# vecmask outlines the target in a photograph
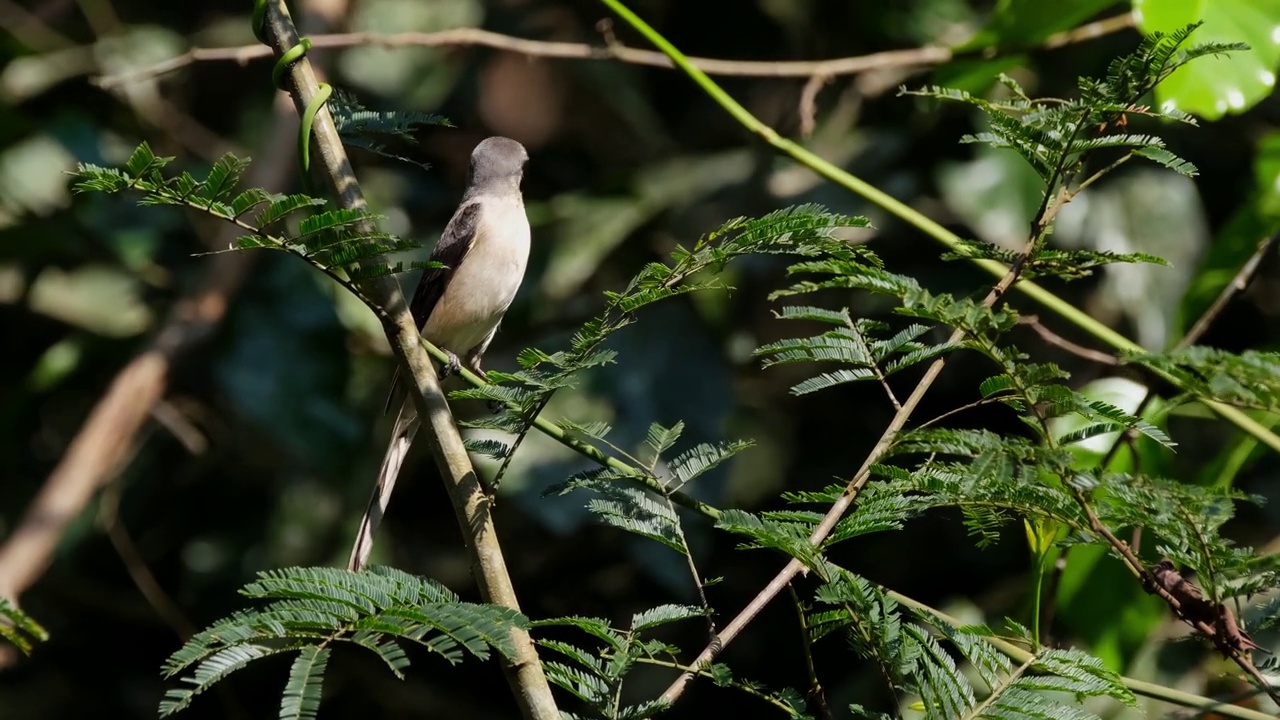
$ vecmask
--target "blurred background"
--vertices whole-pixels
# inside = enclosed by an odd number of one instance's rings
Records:
[[[296,258],[265,252],[200,255],[235,238],[209,219],[174,208],[137,207],[133,196],[71,195],[68,174],[79,162],[118,165],[141,140],[198,175],[225,151],[253,157],[250,182],[280,192],[300,189],[294,156],[297,116],[270,84],[270,60],[217,51],[161,75],[154,67],[194,48],[254,47],[246,2],[153,3],[136,0],[0,0],[0,539],[11,538],[40,489],[56,478],[71,510],[48,564],[1,580],[52,636],[30,656],[0,655],[0,712],[6,718],[151,717],[166,686],[158,667],[188,634],[245,604],[235,591],[262,569],[344,562],[391,427],[382,410],[393,364],[376,320],[359,304]],[[1208,14],[1199,38],[1251,42],[1250,54],[1198,61],[1156,98],[1202,116],[1201,126],[1151,127],[1202,171],[1194,180],[1133,162],[1064,212],[1055,243],[1164,256],[1172,267],[1124,267],[1052,289],[1152,350],[1173,344],[1276,224],[1280,182],[1280,107],[1269,97],[1279,56],[1280,9],[1274,1],[1144,2],[1066,1],[637,0],[631,7],[688,54],[731,60],[800,61],[933,46],[958,48],[952,59],[928,66],[881,63],[855,76],[721,77],[724,87],[766,123],[969,238],[1020,245],[1041,190],[1015,155],[957,142],[981,126],[972,110],[897,95],[897,87],[938,83],[986,93],[1000,71],[1014,76],[1034,95],[1072,95],[1078,75],[1100,75],[1148,29],[1179,26],[1191,5]],[[524,186],[535,239],[529,274],[486,359],[488,368],[511,369],[521,347],[555,350],[641,267],[733,218],[809,201],[873,219],[876,230],[861,235],[894,271],[913,275],[934,292],[976,293],[991,281],[968,265],[942,261],[935,241],[763,147],[678,72],[605,59],[556,59],[475,46],[363,45],[312,50],[312,61],[367,107],[441,113],[457,127],[427,129],[399,151],[413,164],[353,150],[358,177],[388,230],[422,242],[425,256],[459,199],[471,147],[492,133],[519,139],[532,154]],[[780,491],[820,488],[852,474],[892,414],[878,387],[856,385],[797,399],[787,391],[809,368],[759,369],[751,349],[799,330],[775,320],[767,294],[785,281],[783,260],[750,259],[728,269],[729,292],[688,296],[654,306],[612,340],[620,358],[554,399],[548,417],[612,423],[614,443],[635,450],[650,422],[686,422],[685,443],[754,437],[757,445],[692,489],[711,504],[755,510],[781,506]],[[533,617],[584,613],[625,623],[632,612],[665,602],[697,602],[681,557],[591,522],[580,496],[541,498],[541,490],[588,465],[537,434],[528,438],[503,485],[495,516],[525,613]],[[1195,692],[1228,696],[1240,690],[1199,642],[1170,642],[1185,633],[1113,560],[1075,552],[1059,587],[1052,637],[1089,648],[1118,671]],[[1029,557],[1018,526],[996,547],[978,550],[956,515],[943,513],[841,549],[834,559],[879,583],[968,619],[1026,618]],[[601,5],[587,0],[296,0],[292,12],[305,33],[391,33],[473,27],[533,40],[646,47]],[[321,717],[512,717],[516,709],[496,665],[472,662],[456,668],[420,652],[403,683],[365,656],[339,652],[330,665]],[[1280,551],[1279,462],[1223,423],[1189,413],[1170,420],[1180,452],[1143,457],[1143,469],[1194,483],[1231,485],[1274,502],[1243,506],[1228,532],[1242,543]],[[420,447],[404,473],[373,560],[439,579],[468,599],[477,599],[451,508]],[[782,597],[723,656],[737,674],[776,689],[807,686],[795,609]],[[723,578],[708,594],[724,623],[782,566],[780,556],[735,551],[736,542],[691,516],[685,525],[703,575]],[[1230,350],[1275,348],[1280,332],[1280,268],[1271,258],[1201,342]],[[266,661],[238,674],[185,713],[189,718],[274,718],[288,663]],[[879,676],[833,639],[817,646],[819,672],[832,707],[893,703]],[[1074,357],[1022,330],[1013,339],[1035,358],[1062,363],[1080,386],[1132,408],[1142,393],[1133,376]],[[921,420],[973,400],[989,368],[962,354],[951,363],[919,412]],[[674,714],[775,714],[758,700],[699,682]],[[1016,432],[1014,418],[995,411],[966,414],[959,423]],[[638,699],[661,692],[669,675],[639,672],[630,689]],[[1091,344],[1063,322],[1015,298],[1061,336]],[[668,639],[694,652],[706,628],[694,622]],[[857,297],[831,298],[865,317],[891,309]],[[0,577],[30,559],[0,548]],[[92,412],[106,435],[76,440]]]

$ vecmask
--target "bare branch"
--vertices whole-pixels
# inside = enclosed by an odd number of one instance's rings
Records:
[[[82,512],[95,493],[118,473],[136,436],[165,394],[170,376],[180,359],[211,336],[224,317],[233,297],[248,277],[253,255],[233,253],[216,256],[201,284],[179,300],[148,348],[120,370],[26,511],[20,523],[0,549],[0,595],[16,599],[41,577],[69,523]],[[284,183],[293,164],[291,136],[296,132],[296,122],[281,103],[270,130],[264,134],[264,146],[273,149],[251,168],[247,181],[256,186],[277,186]],[[213,239],[212,246],[223,247],[234,242],[237,228],[230,226]]]
[[[1275,233],[1260,242],[1252,256],[1245,262],[1233,278],[1222,290],[1214,301],[1198,319],[1187,333],[1175,346],[1175,350],[1180,350],[1195,344],[1206,333],[1208,329],[1234,297],[1245,290],[1255,277],[1263,259],[1280,241],[1280,233]]]
[[[459,28],[435,32],[409,32],[390,34],[367,32],[311,35],[313,49],[332,49],[366,45],[385,47],[458,47],[479,46],[540,58],[586,60],[612,60],[631,64],[672,69],[674,65],[664,53],[625,46],[608,34],[604,46],[582,43],[534,40],[509,36],[477,28]],[[937,46],[887,51],[860,56],[811,61],[741,61],[694,57],[688,58],[696,67],[711,75],[784,78],[831,78],[854,75],[873,70],[935,66],[949,61],[957,55],[951,48]],[[183,54],[153,66],[121,74],[102,77],[94,80],[100,87],[109,88],[169,74],[199,62],[232,61],[242,64],[272,55],[263,45],[213,48],[193,48]],[[1043,47],[1054,48],[1091,39],[1132,27],[1132,15],[1127,13],[1052,36],[1043,43]]]
[[[1068,352],[1090,361],[1109,366],[1117,366],[1121,363],[1115,356],[1077,344],[1058,335],[1040,322],[1038,316],[1021,316],[1018,323],[1027,325],[1037,333],[1043,340]]]

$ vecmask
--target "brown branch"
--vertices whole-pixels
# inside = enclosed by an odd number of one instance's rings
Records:
[[[1197,320],[1186,334],[1175,346],[1174,350],[1181,350],[1194,344],[1206,333],[1210,326],[1219,316],[1234,297],[1245,290],[1255,277],[1263,259],[1280,241],[1280,233],[1275,233],[1260,242],[1255,251],[1227,285],[1222,290],[1211,305]]]
[[[174,631],[183,642],[189,639],[196,631],[179,606],[159,582],[147,564],[131,535],[119,516],[120,497],[122,493],[121,483],[112,483],[104,492],[99,511],[99,524],[107,535],[139,592],[155,611]],[[140,440],[133,450],[139,449],[142,444]]]
[[[1241,267],[1229,283],[1225,285],[1213,302],[1197,320],[1192,327],[1173,347],[1174,351],[1183,350],[1199,341],[1236,295],[1244,291],[1250,285],[1257,274],[1263,259],[1280,241],[1280,232],[1276,232],[1259,242],[1255,251]],[[1133,431],[1125,430],[1116,440],[1103,458],[1101,467],[1107,468],[1127,439],[1133,436]],[[1133,414],[1139,417],[1156,394],[1149,390],[1135,410]]]
[[[1171,565],[1158,564],[1154,571],[1146,567],[1127,544],[1118,538],[1100,520],[1083,492],[1077,489],[1074,493],[1075,499],[1086,515],[1090,528],[1104,539],[1121,557],[1127,568],[1139,579],[1147,592],[1158,596],[1172,609],[1176,616],[1211,642],[1222,656],[1232,661],[1254,680],[1262,691],[1268,694],[1276,703],[1280,705],[1280,690],[1266,679],[1249,658],[1247,651],[1257,646],[1240,631],[1229,608],[1223,603],[1211,603],[1202,596],[1199,591],[1179,576]]]
[[[178,301],[147,349],[120,370],[32,502],[17,527],[0,548],[0,595],[15,600],[42,575],[69,523],[82,512],[94,494],[118,472],[136,436],[165,394],[171,372],[184,355],[210,337],[224,316],[232,299],[248,276],[252,256],[240,253],[217,255],[202,282]],[[255,186],[279,186],[285,182],[293,161],[291,140],[297,125],[283,104],[277,110],[272,128],[264,137],[264,160],[252,165],[246,181]],[[220,232],[212,244],[223,247],[235,241],[237,227]]]
[[[472,466],[431,362],[422,345],[420,335],[395,277],[382,276],[361,284],[361,288],[383,311],[383,326],[401,368],[401,376],[413,380],[410,395],[417,407],[423,425],[421,435],[426,438],[447,489],[471,559],[473,574],[486,601],[519,610],[518,601],[505,563],[482,484]],[[530,720],[559,720],[560,716],[529,632],[516,628],[510,635],[516,652],[512,658],[504,658],[503,668],[524,717]],[[364,210],[368,208],[330,113],[323,107],[316,115],[311,129],[317,151],[311,159],[337,195],[341,208]],[[263,37],[275,55],[281,55],[299,43],[299,36],[282,0],[268,1]],[[287,75],[291,98],[301,114],[320,92],[317,76],[309,60],[305,57],[290,66]]]
[[[1117,366],[1121,363],[1115,356],[1077,344],[1058,335],[1040,322],[1036,315],[1019,317],[1019,324],[1027,325],[1032,329],[1045,341],[1081,358],[1104,365]]]
[[[366,45],[386,47],[457,47],[478,46],[540,58],[586,60],[611,60],[638,65],[671,69],[675,67],[663,52],[628,47],[611,38],[602,46],[570,42],[544,41],[513,37],[477,28],[460,28],[435,32],[409,32],[390,34],[366,32],[315,35],[311,37],[314,49],[330,49]],[[935,45],[916,48],[886,51],[859,56],[813,61],[742,61],[695,57],[688,58],[697,67],[709,75],[783,78],[830,78],[854,75],[873,70],[935,66],[950,61],[958,54],[950,48]],[[97,78],[94,82],[101,87],[108,88],[168,74],[199,62],[233,61],[242,65],[271,55],[268,49],[260,45],[216,48],[192,48],[185,53],[150,67],[125,73]],[[1132,27],[1132,15],[1127,13],[1054,35],[1044,41],[1043,47],[1053,48],[1084,41]]]

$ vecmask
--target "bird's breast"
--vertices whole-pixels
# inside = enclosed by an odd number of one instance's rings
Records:
[[[432,342],[461,355],[480,344],[498,325],[520,287],[527,266],[530,244],[530,231],[522,203],[485,203],[473,245],[461,263],[453,269],[446,288],[423,329],[424,336]]]

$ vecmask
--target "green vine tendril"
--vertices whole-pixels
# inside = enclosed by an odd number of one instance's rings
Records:
[[[298,155],[304,184],[310,188],[310,148],[311,132],[315,116],[332,95],[332,86],[323,82],[318,84],[316,94],[307,105],[301,116],[298,140]],[[292,64],[303,58],[312,46],[312,40],[304,37],[295,45],[282,54],[273,67],[272,78],[274,85],[284,91],[285,73]],[[253,31],[256,38],[267,45],[265,27],[268,4],[274,0],[255,0],[252,16]]]

